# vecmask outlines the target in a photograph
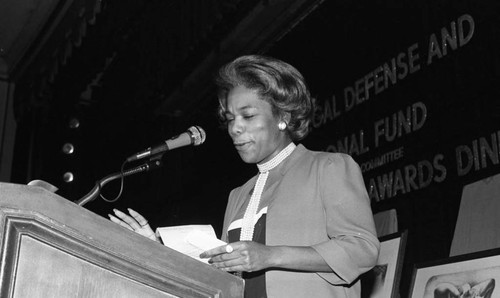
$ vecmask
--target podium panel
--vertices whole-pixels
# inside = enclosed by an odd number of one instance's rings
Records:
[[[67,200],[38,187],[0,183],[0,246],[1,256],[0,279],[0,297],[243,297],[244,280],[200,262],[162,245],[121,227],[102,217]]]

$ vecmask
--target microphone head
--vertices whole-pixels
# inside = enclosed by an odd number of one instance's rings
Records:
[[[188,130],[191,134],[193,142],[193,145],[196,146],[200,145],[204,142],[206,138],[206,134],[204,130],[201,127],[197,126],[193,126],[188,129]]]

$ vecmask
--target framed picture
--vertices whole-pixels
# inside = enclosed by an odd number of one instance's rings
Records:
[[[496,298],[500,297],[500,289],[495,289],[496,283],[500,283],[500,248],[494,249],[456,256],[424,264],[417,264],[414,268],[409,297],[414,298],[442,298],[455,297],[459,298],[466,297]]]
[[[365,273],[361,277],[361,298],[390,298],[399,297],[399,286],[406,242],[407,231],[404,231],[384,236],[380,238],[381,246],[378,260],[376,266],[371,270]]]

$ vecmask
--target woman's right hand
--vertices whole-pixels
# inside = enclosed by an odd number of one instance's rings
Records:
[[[157,238],[155,233],[148,223],[148,221],[140,214],[132,209],[128,208],[129,215],[116,209],[112,209],[115,215],[108,214],[110,220],[122,226],[123,227],[135,232],[148,238],[159,242],[159,239]]]

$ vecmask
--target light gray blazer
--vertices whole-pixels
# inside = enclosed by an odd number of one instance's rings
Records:
[[[320,254],[331,268],[334,273],[306,272],[297,272],[275,269],[266,272],[266,288],[268,297],[360,297],[360,283],[355,282],[359,275],[369,270],[376,264],[380,244],[377,238],[369,199],[358,164],[349,156],[344,154],[311,151],[299,144],[292,154],[274,169],[270,173],[262,196],[269,196],[270,202],[266,219],[266,245],[311,246]],[[257,175],[241,186],[231,191],[224,219],[222,238],[227,242],[227,230],[230,223],[237,219],[236,214],[248,205],[249,194],[255,184]]]

